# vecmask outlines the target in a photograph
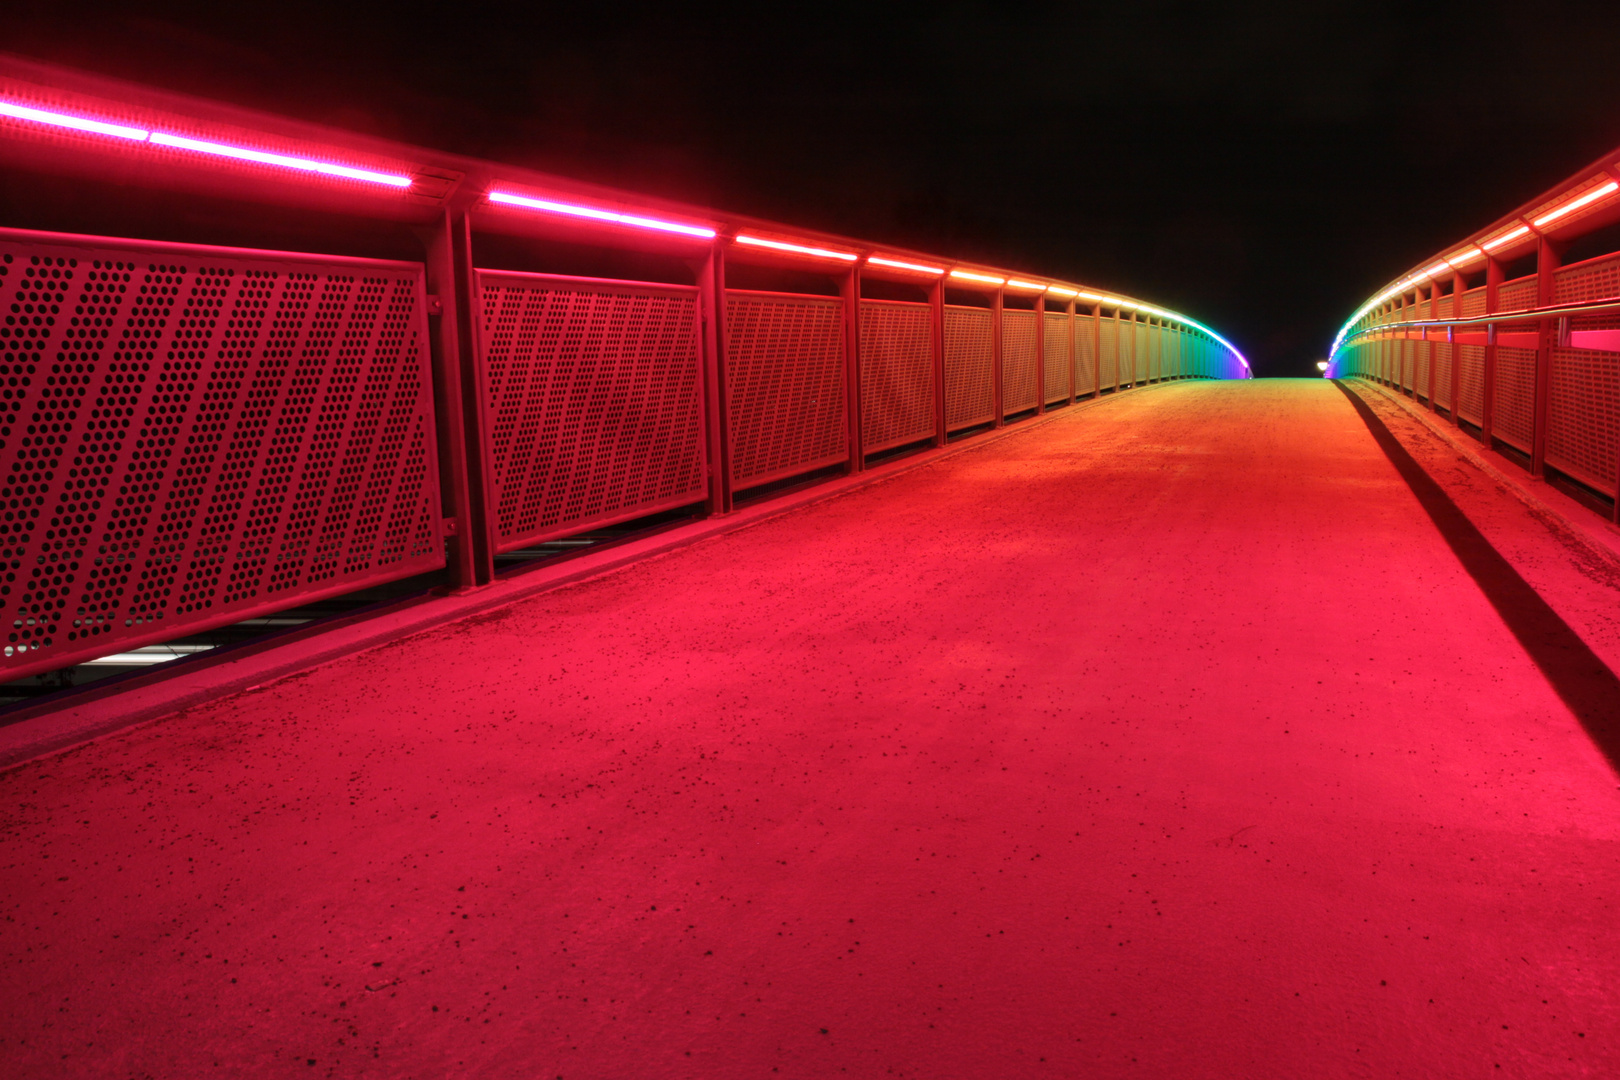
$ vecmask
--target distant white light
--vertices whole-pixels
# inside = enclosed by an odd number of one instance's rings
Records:
[[[1327,360],[1317,361],[1316,367],[1319,371],[1324,372],[1328,371],[1329,364]]]

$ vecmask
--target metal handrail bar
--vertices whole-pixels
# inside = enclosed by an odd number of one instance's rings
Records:
[[[1569,305],[1561,305],[1496,312],[1480,316],[1442,319],[1412,320],[1376,324],[1348,335],[1345,342],[1382,330],[1416,327],[1448,327],[1531,321],[1587,314],[1620,311],[1620,299]]]

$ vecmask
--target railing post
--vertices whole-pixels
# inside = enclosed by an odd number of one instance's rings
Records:
[[[1434,393],[1436,361],[1437,350],[1428,337],[1429,329],[1424,328],[1422,348],[1427,352],[1429,370],[1426,391],[1428,409],[1432,414],[1436,409]],[[1429,319],[1439,319],[1439,307],[1440,299],[1438,282],[1431,279],[1429,289]]]
[[[942,278],[936,278],[929,287],[929,300],[931,312],[933,374],[935,397],[935,430],[933,444],[937,447],[945,447],[947,440],[944,322],[944,284]]]
[[[439,407],[440,463],[447,531],[451,532],[447,564],[450,585],[457,590],[475,588],[493,581],[493,542],[488,513],[489,458],[484,430],[484,386],[476,344],[478,299],[475,293],[470,221],[466,209],[448,209],[426,234],[426,272],[428,288],[439,300],[435,389]]]
[[[1076,316],[1077,304],[1075,299],[1070,298],[1065,306],[1068,319],[1069,352],[1070,360],[1070,382],[1071,392],[1067,403],[1071,405],[1077,400],[1078,376],[1078,358],[1077,321]]]
[[[1005,425],[1003,410],[1002,324],[1004,288],[997,287],[992,297],[992,363],[994,427],[999,429]]]
[[[1035,338],[1035,358],[1037,401],[1035,413],[1038,417],[1046,412],[1045,395],[1045,293],[1036,296],[1034,312]]]
[[[733,510],[729,422],[726,387],[725,271],[724,240],[718,237],[711,246],[702,267],[698,284],[703,330],[704,412],[708,482],[707,512],[711,515],[724,515]]]
[[[1460,390],[1461,346],[1455,342],[1455,327],[1448,327],[1447,339],[1451,346],[1450,418],[1453,427],[1460,427],[1461,422],[1458,411]],[[1452,318],[1461,318],[1463,294],[1466,290],[1466,280],[1460,272],[1454,272],[1451,314]]]
[[[1497,326],[1495,322],[1488,322],[1486,329],[1487,338],[1484,352],[1481,442],[1487,450],[1492,449],[1496,379],[1496,348]],[[1504,266],[1500,260],[1494,257],[1488,257],[1486,268],[1486,314],[1493,314],[1497,311],[1499,288],[1504,278]]]
[[[1092,328],[1094,365],[1096,370],[1095,385],[1093,396],[1100,399],[1103,386],[1103,379],[1101,341],[1101,303],[1092,304]]]
[[[1542,318],[1539,322],[1538,344],[1535,362],[1531,467],[1531,476],[1544,476],[1547,438],[1552,353],[1555,342],[1556,321]],[[1560,261],[1560,248],[1546,237],[1541,235],[1538,246],[1537,273],[1537,307],[1547,307],[1552,304],[1555,284],[1555,273]]]
[[[860,309],[859,264],[849,269],[840,279],[840,291],[844,298],[845,364],[847,431],[849,460],[846,469],[846,474],[860,473],[864,468],[864,455],[860,390],[859,323]]]

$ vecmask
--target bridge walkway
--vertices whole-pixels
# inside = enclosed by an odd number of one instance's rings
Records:
[[[1436,440],[1376,390],[1359,390],[1374,425],[1334,383],[1265,380],[1173,384],[1112,398],[874,485],[0,775],[0,981],[7,1076],[478,1076],[1300,1076],[1620,1076],[1620,798],[1600,701],[1620,657],[1613,568]],[[1382,426],[1439,482],[1419,491],[1374,433]]]

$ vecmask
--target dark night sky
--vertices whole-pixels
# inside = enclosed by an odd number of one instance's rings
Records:
[[[725,13],[670,4],[473,6],[420,13],[403,5],[209,4],[73,4],[65,14],[7,14],[8,51],[306,119],[848,234],[1124,289],[1203,318],[1243,347],[1261,375],[1314,374],[1313,364],[1347,312],[1388,278],[1620,143],[1620,4],[1356,4],[1321,1],[1297,4],[994,5],[757,4]]]

